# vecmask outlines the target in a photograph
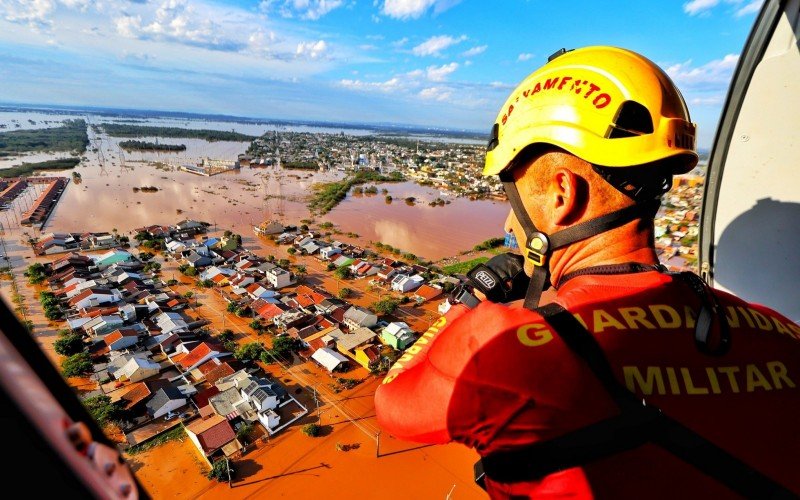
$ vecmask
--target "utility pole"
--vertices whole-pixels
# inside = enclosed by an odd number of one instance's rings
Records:
[[[379,430],[376,434],[376,458],[379,458],[380,456],[379,448],[380,444],[380,439],[381,431]]]
[[[321,415],[319,409],[319,401],[317,395],[316,382],[313,387],[313,396],[315,401],[318,419],[318,425],[321,425]]]

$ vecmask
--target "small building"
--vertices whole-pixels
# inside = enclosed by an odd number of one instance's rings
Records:
[[[119,249],[113,249],[98,256],[94,257],[94,262],[97,267],[101,269],[105,268],[117,263],[128,262],[133,260],[133,256],[129,252]]]
[[[188,400],[175,386],[167,386],[159,389],[145,405],[148,413],[152,418],[159,418],[186,405]]]
[[[193,422],[185,427],[186,432],[190,439],[200,452],[204,459],[212,466],[215,458],[223,456],[229,457],[240,451],[243,447],[237,439],[234,431],[227,419],[223,416],[219,415],[214,415],[206,419]]]
[[[137,344],[138,340],[138,332],[133,329],[125,328],[123,329],[118,329],[105,336],[103,340],[108,346],[110,350],[122,350]]]
[[[361,327],[371,328],[377,324],[378,320],[377,315],[376,315],[368,310],[358,306],[354,306],[345,311],[343,318],[344,322],[351,330],[355,330]]]
[[[275,289],[279,289],[294,284],[294,277],[292,273],[279,267],[276,267],[265,272],[265,277],[269,284]]]
[[[391,286],[392,290],[403,293],[415,290],[424,284],[424,278],[419,275],[407,276],[409,275],[398,275],[391,281]]]
[[[332,349],[323,346],[322,348],[318,349],[313,353],[312,358],[313,359],[325,368],[331,373],[348,363],[348,358]]]
[[[131,382],[137,382],[151,377],[157,375],[160,371],[160,365],[150,359],[142,357],[132,357],[118,370],[113,373],[115,380],[127,380]]]
[[[392,322],[381,330],[380,338],[384,343],[398,350],[404,350],[415,341],[415,334],[405,322]]]

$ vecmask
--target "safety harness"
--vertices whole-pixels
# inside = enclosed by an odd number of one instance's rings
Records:
[[[538,306],[542,292],[550,286],[548,258],[555,250],[619,227],[627,223],[656,212],[660,204],[660,199],[653,199],[627,207],[548,235],[538,230],[525,209],[511,174],[504,171],[500,177],[512,208],[525,233],[526,241],[523,254],[535,266],[524,302],[524,307],[531,309]]]
[[[485,488],[485,476],[502,483],[530,481],[561,470],[579,466],[651,443],[657,445],[745,497],[771,498],[775,499],[796,498],[795,494],[664,413],[657,407],[639,399],[617,380],[603,351],[592,334],[568,311],[556,302],[540,307],[529,308],[541,315],[571,351],[583,359],[621,411],[615,416],[555,438],[518,449],[490,454],[476,463],[474,468],[476,482]],[[674,273],[681,279],[701,298],[702,306],[695,327],[695,342],[702,353],[718,356],[724,354],[731,347],[728,327],[715,296],[700,278],[692,273]],[[560,284],[576,276],[588,274],[623,274],[656,270],[663,272],[663,267],[632,263],[608,266],[597,266],[566,275]],[[718,335],[712,340],[713,323],[718,325]]]

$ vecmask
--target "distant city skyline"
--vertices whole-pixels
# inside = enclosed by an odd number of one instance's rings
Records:
[[[762,0],[699,0],[617,5],[582,0],[568,4],[531,1],[488,2],[449,0],[215,0],[0,0],[0,73],[3,83],[2,102],[155,110],[289,120],[377,124],[388,123],[460,130],[488,131],[499,108],[513,87],[557,49],[597,44],[617,45],[639,51],[665,68],[683,92],[699,130],[699,147],[709,148],[734,68]]]

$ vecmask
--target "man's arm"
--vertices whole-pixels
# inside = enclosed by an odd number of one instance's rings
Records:
[[[428,353],[440,336],[452,334],[449,330],[454,321],[469,311],[464,305],[456,305],[434,323],[404,354],[392,367],[376,392],[375,404],[378,421],[382,429],[399,438],[419,442],[440,444],[451,441],[447,426],[447,417],[448,405],[455,383],[454,379],[443,374],[430,364]]]

